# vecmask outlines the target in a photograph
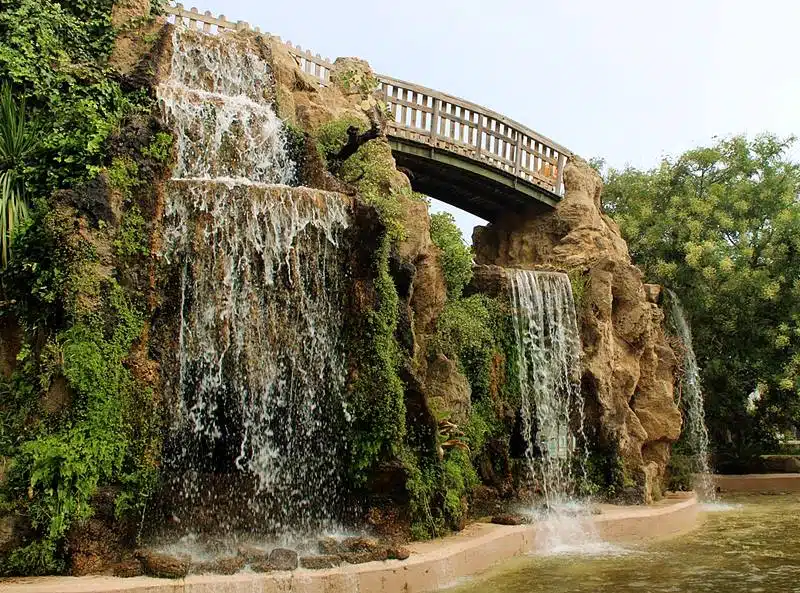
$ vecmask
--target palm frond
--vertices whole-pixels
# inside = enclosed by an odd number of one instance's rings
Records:
[[[24,96],[16,100],[13,95],[11,85],[6,82],[0,87],[0,161],[7,167],[14,167],[19,164],[35,150],[38,140],[37,131],[26,118],[26,104]]]

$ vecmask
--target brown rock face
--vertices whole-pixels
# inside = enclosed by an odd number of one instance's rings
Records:
[[[425,390],[429,404],[434,410],[449,412],[449,420],[458,425],[464,425],[468,421],[471,408],[471,390],[468,380],[459,370],[455,362],[440,354],[429,363],[425,383]]]
[[[515,215],[475,231],[473,238],[477,264],[527,268],[555,266],[581,273],[584,284],[581,294],[577,294],[583,351],[583,387],[590,422],[597,426],[600,440],[618,450],[630,478],[635,479],[642,499],[648,502],[659,494],[671,443],[679,437],[682,419],[673,398],[675,356],[666,341],[663,329],[663,314],[655,303],[658,299],[657,287],[643,285],[641,272],[632,264],[627,247],[615,222],[602,212],[600,199],[602,184],[598,175],[583,161],[576,158],[565,168],[566,195],[552,212],[524,217]],[[489,284],[497,284],[498,271],[486,267],[482,272]]]

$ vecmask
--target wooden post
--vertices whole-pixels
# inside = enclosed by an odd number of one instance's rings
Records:
[[[565,155],[559,153],[558,164],[558,173],[557,180],[554,193],[558,195],[564,197],[565,189],[563,185],[563,177],[564,169],[567,163],[567,159]]]
[[[519,177],[520,172],[522,149],[522,133],[520,130],[516,130],[516,141],[515,156],[514,175]]]
[[[479,158],[482,153],[482,142],[484,130],[484,126],[483,121],[484,117],[482,113],[478,112],[477,135],[477,149],[476,154]]]
[[[432,120],[431,129],[430,136],[431,134],[431,144],[434,148],[436,144],[436,139],[438,136],[438,124],[440,104],[440,100],[436,96],[432,96],[433,102]]]

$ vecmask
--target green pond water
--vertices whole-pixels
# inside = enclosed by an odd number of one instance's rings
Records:
[[[531,556],[515,560],[496,571],[447,591],[451,593],[682,593],[708,592],[721,593],[800,593],[800,494],[787,495],[754,495],[730,497],[709,507],[704,524],[689,534],[649,545],[591,546],[589,550],[602,551],[594,554],[570,553]]]

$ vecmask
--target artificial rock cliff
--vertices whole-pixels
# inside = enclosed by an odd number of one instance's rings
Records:
[[[291,301],[295,280],[289,260],[317,261],[294,244],[274,267],[280,290],[270,294],[254,280],[264,271],[250,261],[231,283],[219,245],[208,247],[217,212],[212,199],[261,207],[251,226],[264,225],[282,200],[314,205],[329,200],[346,209],[349,225],[342,235],[346,251],[335,258],[344,277],[341,304],[344,379],[338,394],[347,400],[350,425],[340,433],[342,481],[356,484],[342,504],[344,518],[399,538],[435,536],[462,527],[481,499],[513,500],[523,468],[513,460],[515,411],[512,356],[496,343],[472,359],[443,349],[441,318],[457,298],[448,297],[440,250],[433,242],[427,203],[413,192],[408,178],[397,169],[384,131],[385,115],[373,92],[375,77],[365,62],[351,58],[336,60],[328,86],[305,73],[281,41],[244,31],[212,37],[191,33],[208,51],[193,50],[188,58],[201,62],[241,51],[254,55],[265,68],[250,102],[278,113],[287,150],[297,170],[288,188],[284,179],[255,179],[232,192],[229,185],[248,175],[215,165],[199,176],[177,171],[177,154],[188,146],[197,154],[213,152],[193,137],[181,148],[177,128],[155,100],[149,113],[129,116],[106,144],[106,166],[92,184],[52,196],[50,214],[38,231],[46,248],[70,247],[59,264],[68,275],[50,329],[23,335],[25,295],[16,314],[0,318],[0,371],[6,378],[18,371],[16,357],[23,343],[35,353],[37,384],[31,418],[43,417],[64,434],[75,403],[93,397],[65,371],[63,358],[42,356],[59,345],[57,335],[79,324],[97,324],[99,335],[121,326],[126,304],[137,317],[111,361],[126,393],[98,379],[103,397],[112,393],[125,421],[115,439],[126,440],[119,467],[135,467],[138,473],[103,473],[81,499],[93,518],[67,517],[70,527],[53,545],[72,574],[107,572],[129,564],[142,571],[133,554],[143,524],[182,535],[193,528],[234,531],[265,522],[252,507],[254,480],[239,464],[242,409],[236,409],[227,384],[215,404],[229,412],[217,443],[183,447],[193,455],[206,456],[197,478],[204,491],[189,504],[173,479],[186,460],[174,454],[184,443],[175,433],[174,417],[181,406],[182,368],[179,358],[186,304],[202,292],[181,276],[199,275],[206,259],[208,276],[220,280],[220,291],[207,290],[208,341],[219,341],[219,369],[226,353],[240,350],[245,361],[249,345],[237,344],[224,290],[249,282],[256,288],[243,299],[237,322],[244,324],[264,313],[261,308]],[[578,158],[565,169],[566,196],[553,212],[511,216],[474,232],[477,267],[467,293],[499,301],[508,298],[506,267],[568,269],[576,279],[583,352],[582,388],[587,402],[587,427],[596,450],[619,458],[644,502],[659,494],[671,444],[680,433],[681,419],[673,397],[675,358],[665,339],[656,291],[646,289],[614,222],[601,212],[599,178]],[[121,32],[110,62],[126,89],[155,97],[173,65],[173,26],[149,15],[149,1],[115,3],[114,19]],[[32,548],[47,537],[48,523],[30,524],[30,506],[49,502],[42,486],[26,488],[29,477],[16,461],[0,457],[0,490],[7,488],[6,468],[12,468],[14,513],[0,515],[0,565],[13,550]],[[324,156],[319,140],[341,121],[378,133],[335,167]],[[213,72],[202,69],[187,92],[196,108],[233,74],[223,68]],[[187,204],[186,264],[179,265],[165,257],[179,206]],[[248,157],[246,139],[234,132],[230,162],[241,168]],[[114,505],[121,492],[139,504],[134,515],[117,516]],[[121,164],[136,174],[131,183],[120,188],[111,183]],[[508,333],[509,311],[501,305],[492,329]],[[264,237],[257,232],[242,253],[254,259]],[[193,195],[199,184],[218,188],[207,203]],[[230,245],[239,240],[232,219],[219,235]],[[159,488],[132,481],[137,474],[159,476]],[[186,127],[199,139],[213,117]],[[283,477],[304,473],[300,464],[283,468]],[[164,136],[170,140],[157,157],[152,149]],[[275,321],[278,330],[288,330],[289,322]],[[219,107],[219,96],[204,103]]]
[[[630,479],[635,482],[642,498],[647,502],[659,496],[672,442],[677,441],[681,428],[681,415],[674,398],[676,358],[666,340],[663,327],[664,316],[656,301],[658,291],[643,283],[642,273],[633,264],[616,223],[601,210],[602,183],[598,174],[577,156],[569,163],[564,172],[565,196],[553,211],[528,217],[515,215],[474,230],[473,244],[479,268],[473,283],[496,292],[504,277],[502,267],[536,268],[547,267],[569,271],[573,278],[579,317],[583,355],[582,387],[587,404],[587,426],[595,431],[595,446],[606,452],[617,452]]]

